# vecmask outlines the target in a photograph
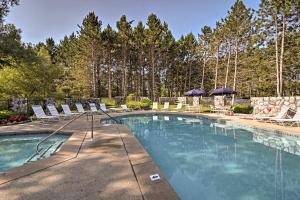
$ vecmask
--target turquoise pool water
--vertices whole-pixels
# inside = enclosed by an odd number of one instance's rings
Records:
[[[131,116],[119,117],[123,124],[127,124],[133,133],[151,156],[178,194],[182,200],[300,200],[300,143],[298,138],[290,136],[286,136],[265,131],[233,126],[225,122],[219,123],[216,121],[204,118],[199,118],[171,115],[153,115],[144,116],[141,115],[137,116]]]
[[[19,134],[15,135],[0,136],[0,173],[12,168],[23,165],[23,164],[28,162],[33,161],[44,158],[50,156],[53,152],[57,151],[60,146],[62,142],[66,141],[69,136],[63,134],[59,134],[52,137],[40,146],[43,150],[41,152],[39,156],[33,156],[36,152],[36,146],[39,141],[43,138],[47,136],[47,134],[30,134],[22,135]]]

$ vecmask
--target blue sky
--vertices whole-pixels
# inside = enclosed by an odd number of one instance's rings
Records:
[[[175,38],[177,38],[190,32],[197,34],[204,25],[214,26],[217,20],[225,17],[228,11],[236,0],[20,0],[20,5],[12,8],[5,22],[14,24],[22,30],[22,38],[24,42],[39,43],[37,42],[42,41],[51,36],[57,42],[65,36],[70,34],[78,29],[77,25],[81,23],[83,19],[90,11],[94,11],[102,22],[105,27],[108,23],[114,27],[117,21],[123,13],[131,20],[135,20],[134,25],[138,21],[146,22],[148,14],[153,13],[157,14],[160,19],[167,22]],[[260,0],[243,0],[247,7],[257,9],[259,4]]]

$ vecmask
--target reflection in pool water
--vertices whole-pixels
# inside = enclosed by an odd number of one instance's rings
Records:
[[[137,116],[130,116],[120,117],[124,123],[128,125],[132,132],[143,145],[179,195],[181,199],[187,200],[293,200],[300,199],[300,157],[295,152],[299,151],[299,139],[289,136],[283,136],[258,130],[251,131],[233,126],[225,123],[219,123],[211,119],[171,115],[156,115],[156,117],[151,115],[145,116],[139,115]]]

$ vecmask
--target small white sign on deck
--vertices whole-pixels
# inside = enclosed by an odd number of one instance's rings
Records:
[[[150,175],[151,182],[152,181],[156,181],[160,180],[160,178],[159,174],[152,174],[154,175]]]

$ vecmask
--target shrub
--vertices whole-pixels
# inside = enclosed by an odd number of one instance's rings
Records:
[[[143,103],[136,101],[127,101],[126,103],[127,107],[132,109],[135,110],[141,109]]]
[[[126,98],[126,102],[134,101],[135,97],[134,94],[129,94]]]
[[[101,101],[101,103],[105,104],[107,106],[115,106],[116,104],[115,100],[113,99],[106,98],[102,98]]]
[[[141,109],[147,110],[150,109],[152,103],[150,99],[146,97],[143,97],[140,103],[141,105]]]
[[[149,107],[152,103],[152,101],[147,97],[142,97],[141,102],[149,105]]]
[[[9,117],[17,114],[17,113],[7,110],[4,110],[0,111],[0,119],[5,119]]]
[[[233,108],[233,112],[236,113],[251,114],[253,111],[253,106],[252,106],[249,104],[237,104],[239,105],[234,105]]]
[[[201,106],[200,108],[200,112],[207,113],[207,112],[211,112],[211,108],[207,106]]]

